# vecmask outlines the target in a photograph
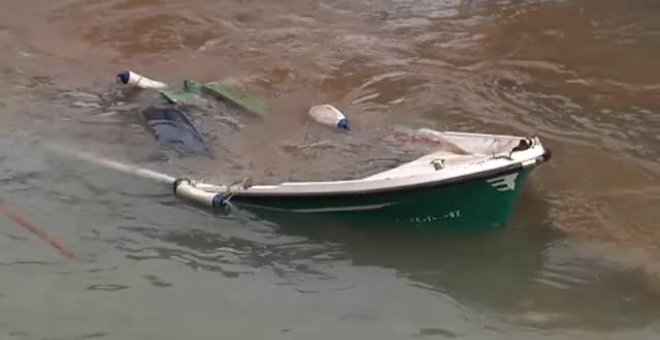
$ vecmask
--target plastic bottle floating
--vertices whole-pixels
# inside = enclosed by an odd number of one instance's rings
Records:
[[[308,112],[310,117],[316,121],[322,124],[336,128],[342,130],[350,130],[349,123],[346,117],[339,110],[332,106],[328,104],[324,104],[320,105],[312,106]]]
[[[125,70],[117,73],[117,81],[122,84],[139,88],[146,89],[167,89],[168,85],[164,83],[150,79],[146,77],[136,73],[129,70]]]

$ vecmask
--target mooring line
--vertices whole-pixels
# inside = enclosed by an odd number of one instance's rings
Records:
[[[49,234],[43,229],[38,227],[29,221],[22,215],[10,209],[0,200],[0,212],[4,213],[8,218],[12,220],[17,224],[34,234],[42,240],[50,245],[58,251],[62,255],[72,260],[77,260],[78,258],[73,251],[65,246],[55,238]]]

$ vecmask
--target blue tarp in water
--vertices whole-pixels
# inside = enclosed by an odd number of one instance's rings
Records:
[[[162,105],[158,106],[151,106],[142,112],[142,116],[146,123],[149,130],[160,143],[183,153],[192,153],[202,155],[209,157],[214,157],[199,132],[188,118],[183,110],[173,105]]]

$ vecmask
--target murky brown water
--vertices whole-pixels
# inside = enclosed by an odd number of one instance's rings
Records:
[[[348,338],[464,337],[469,339],[590,338],[656,339],[660,331],[660,209],[660,16],[660,2],[648,0],[498,1],[420,0],[306,1],[114,0],[2,0],[0,10],[0,198],[61,238],[85,258],[81,263],[70,264],[9,221],[0,216],[0,333],[6,339],[160,338],[175,339],[186,337],[333,339]],[[317,176],[334,164],[341,169],[355,160],[320,156],[300,159],[281,150],[291,138],[328,139],[363,153],[359,139],[377,136],[393,124],[471,131],[537,134],[553,150],[554,158],[535,173],[511,226],[502,231],[474,234],[367,229],[344,226],[310,226],[300,221],[278,226],[261,221],[210,216],[179,204],[151,184],[48,156],[26,140],[57,141],[168,171],[200,173],[210,178],[220,176],[217,163],[236,164],[236,172],[283,171],[300,161]],[[222,156],[215,160],[183,158],[160,148],[144,129],[114,82],[114,72],[126,68],[175,83],[186,76],[205,81],[241,76],[273,103],[277,119],[249,123],[239,132],[233,131],[212,115],[194,117]],[[321,102],[332,102],[350,116],[356,130],[351,140],[315,127],[304,119],[308,106]]]

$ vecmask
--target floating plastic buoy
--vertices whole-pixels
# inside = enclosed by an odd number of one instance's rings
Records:
[[[331,105],[327,104],[321,104],[323,105],[312,106],[308,112],[310,117],[319,123],[339,129],[344,130],[350,130],[349,123],[346,117],[337,109]]]
[[[168,88],[168,85],[162,82],[156,81],[136,73],[129,70],[125,70],[117,73],[117,81],[122,84],[140,88],[145,89],[164,89]]]

